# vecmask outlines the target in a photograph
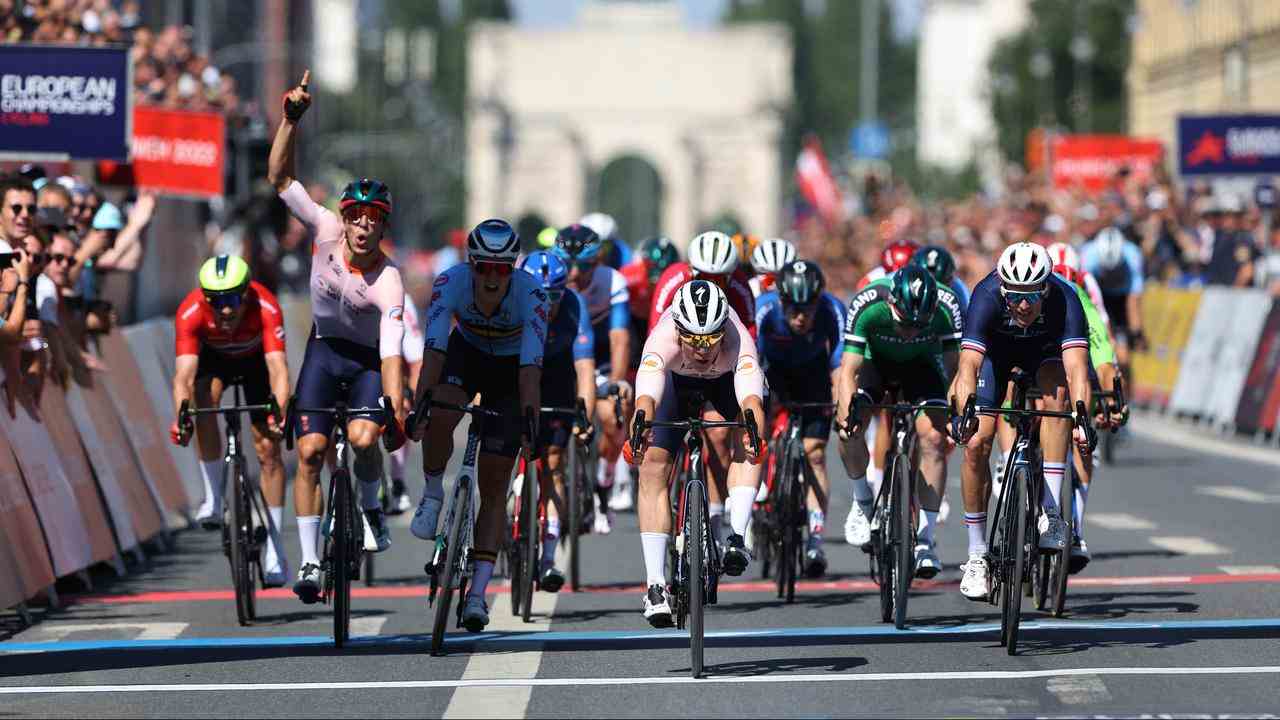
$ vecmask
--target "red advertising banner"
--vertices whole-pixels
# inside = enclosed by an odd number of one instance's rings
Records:
[[[1118,170],[1127,167],[1140,181],[1151,178],[1154,166],[1163,161],[1164,145],[1158,140],[1128,137],[1124,135],[1058,135],[1051,142],[1053,184],[1059,188],[1081,186],[1090,191],[1100,191],[1112,183]]]
[[[136,107],[134,113],[131,164],[122,164],[106,161],[98,163],[99,178],[102,183],[117,185],[131,185],[165,194],[193,197],[215,197],[224,194],[225,120],[221,114]]]

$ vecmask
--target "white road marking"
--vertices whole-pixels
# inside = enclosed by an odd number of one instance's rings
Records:
[[[389,618],[385,615],[374,616],[354,618],[350,619],[350,636],[354,637],[373,636],[377,636]]]
[[[1227,566],[1220,566],[1219,569],[1230,575],[1257,575],[1280,574],[1280,566],[1270,565],[1231,565]]]
[[[1127,427],[1136,435],[1167,445],[1176,446],[1183,450],[1191,450],[1280,467],[1280,454],[1273,449],[1253,446],[1236,442],[1230,438],[1213,433],[1207,433],[1200,429],[1194,429],[1173,420],[1164,418],[1152,413],[1136,411]]]
[[[1212,496],[1220,498],[1240,501],[1252,504],[1269,504],[1280,503],[1280,495],[1269,494],[1238,486],[1198,486],[1195,491],[1199,494]]]
[[[448,719],[502,717],[521,718],[525,716],[532,693],[532,685],[512,685],[495,688],[491,685],[457,685],[443,716]],[[475,652],[469,659],[460,682],[485,682],[486,677],[515,681],[535,679],[540,665],[541,650],[505,653]],[[535,592],[533,598],[532,622],[525,624],[521,618],[513,616],[509,591],[495,594],[489,610],[490,622],[485,631],[493,632],[548,631],[559,594]]]
[[[1148,530],[1156,528],[1155,524],[1143,518],[1127,513],[1116,513],[1090,512],[1087,516],[1087,524],[1096,525],[1111,530]]]
[[[1161,548],[1184,555],[1206,555],[1229,554],[1231,549],[1217,544],[1204,538],[1192,536],[1155,536],[1147,539],[1153,544]]]
[[[1065,705],[1080,705],[1110,701],[1112,697],[1102,679],[1096,675],[1077,675],[1079,676],[1056,677],[1050,678],[1047,682],[1047,690]]]
[[[170,692],[335,691],[382,689],[488,688],[515,688],[593,686],[826,683],[887,682],[905,681],[918,682],[993,680],[1016,680],[1079,676],[1161,676],[1280,675],[1280,666],[1210,666],[1206,667],[1111,667],[1008,671],[968,671],[942,672],[785,674],[746,676],[710,676],[699,679],[683,676],[635,677],[500,678],[447,680],[268,683],[93,685],[17,686],[0,688],[0,695],[51,694],[61,693],[82,694]]]
[[[137,631],[131,639],[140,640],[171,640],[179,637],[190,624],[182,622],[164,622],[142,623],[116,622],[114,623],[60,623],[41,626],[37,627],[33,635],[35,639],[46,641],[61,641],[73,633],[88,632]]]

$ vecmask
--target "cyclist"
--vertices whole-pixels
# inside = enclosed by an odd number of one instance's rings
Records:
[[[1139,350],[1146,346],[1142,329],[1141,300],[1143,289],[1143,260],[1141,251],[1136,244],[1128,240],[1118,227],[1105,227],[1093,239],[1082,246],[1080,253],[1081,268],[1094,276],[1100,287],[1103,302],[1116,342],[1117,357],[1121,368],[1128,368],[1130,346]]]
[[[618,270],[632,261],[633,254],[631,249],[619,235],[617,223],[612,216],[602,212],[593,212],[582,217],[577,223],[592,229],[600,239],[602,246],[601,257],[605,266]]]
[[[629,412],[632,399],[632,389],[627,379],[631,349],[629,295],[625,278],[619,271],[601,262],[603,249],[599,235],[586,225],[576,224],[560,229],[554,251],[569,267],[568,281],[586,300],[595,339],[594,355],[597,370],[607,375],[607,382],[615,383],[622,398],[624,415]],[[623,484],[630,482],[630,476],[619,456],[624,433],[618,425],[613,402],[606,398],[595,402],[602,429],[600,440],[597,485],[599,492],[597,499],[601,506],[595,514],[595,531],[604,535],[612,530],[608,506],[616,478]],[[614,494],[630,496],[624,487]],[[616,471],[619,466],[625,467],[623,472]]]
[[[753,294],[757,299],[764,293],[773,289],[777,275],[785,267],[796,260],[797,254],[795,246],[787,240],[776,238],[761,242],[752,253],[750,263],[754,273],[749,282]]]
[[[781,268],[775,288],[759,298],[757,348],[764,367],[771,396],[803,403],[830,403],[842,356],[843,305],[835,296],[825,292],[825,278],[817,263],[801,260],[791,262]],[[831,425],[831,414],[815,413],[806,416],[801,432],[805,455],[818,486],[817,492],[809,492],[807,498],[809,539],[806,549],[806,574],[816,578],[825,572],[827,565],[822,539],[830,491],[825,452]]]
[[[637,376],[637,411],[654,420],[674,420],[689,406],[691,396],[699,396],[713,406],[722,417],[739,418],[744,410],[751,410],[757,418],[762,418],[763,377],[754,343],[718,286],[703,279],[685,283],[647,340]],[[655,430],[640,439],[640,455],[628,458],[640,464],[639,521],[647,578],[643,614],[653,627],[669,627],[672,622],[670,595],[666,585],[667,542],[672,520],[667,488],[681,434],[672,430]],[[757,489],[750,473],[732,472],[728,497],[732,532],[727,541],[723,558],[724,572],[732,576],[742,575],[752,559],[744,540]],[[744,431],[733,444],[732,462],[736,466],[757,462],[756,448],[751,448]],[[631,456],[629,443],[624,451]]]
[[[1015,366],[1033,374],[1044,397],[1041,408],[1061,412],[1078,400],[1090,407],[1089,344],[1083,309],[1074,288],[1052,273],[1052,262],[1044,246],[1022,241],[1004,248],[995,270],[976,286],[965,321],[959,366],[949,394],[960,407],[974,393],[980,406],[997,407],[1005,400],[1010,372]],[[985,600],[989,593],[986,527],[991,481],[989,460],[996,417],[983,414],[970,425],[951,429],[958,443],[967,444],[962,472],[965,519],[969,537],[969,555],[960,591],[969,600]],[[1066,549],[1062,520],[1056,514],[1064,474],[1070,427],[1064,418],[1043,418],[1039,426],[1046,489],[1038,522],[1039,547],[1050,552]],[[1090,433],[1075,432],[1076,443],[1088,445]]]
[[[634,260],[621,268],[621,272],[627,283],[632,324],[633,338],[632,346],[634,359],[633,366],[638,366],[639,349],[647,332],[650,308],[654,289],[660,277],[667,268],[680,260],[680,253],[674,242],[664,235],[647,239],[641,244]]]
[[[869,523],[880,482],[873,487],[866,481],[869,457],[863,433],[872,415],[859,399],[880,398],[890,386],[898,385],[905,400],[913,403],[944,398],[948,380],[954,374],[963,322],[939,297],[944,291],[925,268],[911,263],[888,278],[874,282],[854,297],[846,314],[843,355],[839,370],[838,407],[845,415],[839,426],[845,466],[851,480],[855,502],[850,516],[854,518],[853,544],[865,547],[871,543]],[[938,515],[946,484],[946,413],[941,411],[926,411],[915,416],[920,452],[917,468],[925,481],[919,496],[923,519],[918,530],[914,551],[915,575],[926,579],[934,576],[943,569],[936,550]]]
[[[196,407],[218,407],[225,388],[239,381],[248,404],[263,404],[273,396],[282,409],[288,402],[290,387],[282,313],[277,299],[267,288],[250,278],[250,266],[239,256],[222,255],[206,260],[199,272],[199,287],[191,291],[180,304],[175,317],[175,371],[172,394],[176,413],[184,401]],[[206,530],[221,529],[225,491],[221,441],[215,416],[200,416],[195,424],[200,469],[205,496],[196,518]],[[260,462],[262,488],[274,527],[282,529],[285,482],[280,442],[282,418],[254,412],[251,425],[254,447]],[[286,556],[273,534],[263,562],[265,584],[270,587],[284,586],[288,572]],[[170,430],[174,444],[186,445],[190,439],[175,420]]]
[[[502,219],[489,219],[476,226],[467,237],[467,262],[450,268],[437,277],[426,317],[424,362],[417,395],[430,390],[436,400],[462,405],[479,392],[483,407],[503,413],[506,422],[488,421],[481,443],[478,471],[480,502],[475,529],[475,570],[462,609],[462,624],[471,632],[480,632],[490,621],[485,596],[506,527],[505,499],[513,464],[521,449],[525,413],[533,413],[535,426],[541,401],[541,377],[548,316],[547,294],[533,274],[514,271],[521,241],[512,226]],[[426,487],[409,529],[422,540],[434,540],[444,498],[443,475],[453,449],[453,432],[462,416],[456,412],[436,408],[424,435],[423,459]],[[535,438],[524,435],[523,446],[528,458]]]
[[[1110,319],[1105,306],[1100,288],[1094,275],[1084,270],[1079,253],[1069,244],[1058,242],[1048,245],[1046,249],[1054,265],[1054,271],[1083,288],[1094,306],[1109,333],[1110,329]],[[1071,276],[1061,268],[1069,269]]]
[[[405,329],[401,352],[406,364],[406,402],[416,395],[417,382],[422,368],[424,339],[419,314],[412,298],[407,292],[404,299],[404,321]],[[412,508],[413,504],[408,494],[405,482],[405,470],[408,458],[409,448],[407,443],[390,454],[390,470],[391,486],[386,505],[388,514],[400,515]]]
[[[881,265],[873,268],[860,280],[856,288],[860,291],[873,281],[883,278],[909,263],[920,248],[919,244],[909,240],[898,240],[885,246],[882,252],[882,260]]]
[[[564,479],[565,451],[571,430],[585,442],[589,436],[595,401],[594,337],[585,300],[574,290],[568,288],[568,267],[557,255],[546,251],[537,251],[523,258],[518,267],[534,276],[540,283],[550,307],[544,354],[544,370],[541,381],[541,402],[550,407],[573,408],[577,399],[581,399],[587,411],[587,425],[581,427],[561,417],[550,418],[540,424],[540,444],[548,472],[540,477],[543,494],[554,501],[546,505],[546,523],[542,546],[539,588],[555,594],[563,585],[565,576],[554,564],[561,531],[561,515],[567,511]]]
[[[945,247],[938,245],[928,245],[918,249],[912,257],[911,262],[925,267],[933,276],[939,284],[950,289],[959,300],[961,312],[967,310],[970,295],[970,291],[960,279],[956,277],[956,264],[951,254]]]
[[[270,151],[267,177],[292,214],[315,235],[310,280],[313,324],[294,393],[299,407],[323,408],[342,398],[353,408],[378,406],[381,396],[390,396],[393,418],[382,412],[351,416],[346,433],[354,456],[353,473],[359,482],[362,516],[375,544],[365,548],[380,552],[390,547],[390,536],[380,503],[382,459],[376,442],[389,421],[402,428],[405,413],[403,347],[405,291],[399,269],[383,252],[380,245],[392,214],[392,197],[385,183],[366,177],[349,183],[340,194],[340,216],[315,202],[295,178],[295,140],[298,123],[310,105],[308,70],[299,85],[283,97],[284,113]],[[301,413],[297,422],[299,464],[295,481],[294,496],[301,549],[301,566],[293,590],[306,605],[319,601],[320,571],[317,547],[323,505],[318,480],[328,449],[333,419],[327,414]],[[345,398],[338,397],[342,385],[350,388]]]

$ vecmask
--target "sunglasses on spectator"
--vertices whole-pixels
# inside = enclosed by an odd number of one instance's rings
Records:
[[[216,310],[231,309],[236,309],[240,307],[244,298],[243,292],[235,291],[236,292],[216,293],[205,293],[205,300]]]
[[[350,223],[355,223],[362,217],[366,218],[372,223],[379,223],[385,220],[386,214],[382,208],[376,205],[370,204],[353,204],[342,210],[342,216],[344,220]]]
[[[33,217],[37,215],[38,209],[37,205],[33,204],[29,204],[25,205],[16,203],[10,205],[10,208],[15,217],[22,216],[24,209],[28,215]]]
[[[49,255],[50,262],[62,264],[63,263],[69,263],[73,260],[73,256],[58,253],[54,253]]]
[[[506,277],[512,274],[514,267],[512,264],[498,262],[484,261],[474,261],[473,266],[474,272],[479,275],[496,275],[500,277]]]
[[[711,348],[718,344],[724,336],[724,332],[720,331],[709,335],[697,335],[679,332],[679,341],[683,344],[695,349],[704,350]]]
[[[1046,293],[1047,288],[1029,291],[1017,291],[1002,287],[1000,291],[1008,307],[1015,307],[1019,305],[1023,302],[1033,305],[1041,301]]]

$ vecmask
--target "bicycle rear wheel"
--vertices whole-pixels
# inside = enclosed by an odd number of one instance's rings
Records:
[[[570,442],[565,477],[566,494],[568,495],[568,516],[567,528],[569,544],[569,578],[571,591],[576,592],[580,591],[580,577],[579,536],[581,529],[582,497],[579,473],[582,467],[579,456],[578,440],[574,437]]]
[[[1062,551],[1050,555],[1050,608],[1054,617],[1061,617],[1064,612],[1072,547],[1075,534],[1074,519],[1074,490],[1076,479],[1074,468],[1068,468],[1063,484],[1059,506],[1063,517],[1067,544]]]
[[[351,568],[354,552],[354,540],[353,519],[351,515],[351,490],[348,475],[345,469],[338,469],[330,478],[334,485],[333,520],[330,530],[332,545],[331,571],[334,577],[333,587],[334,631],[335,646],[342,649],[349,637]]]
[[[238,622],[243,626],[249,625],[254,617],[254,605],[255,585],[250,564],[252,526],[247,484],[243,472],[243,461],[239,458],[233,458],[232,462],[224,466],[224,475],[229,475],[231,496],[229,524],[230,530],[229,557]]]
[[[873,578],[878,585],[881,615],[881,620],[886,623],[894,621],[894,611],[893,598],[895,577],[893,571],[894,559],[891,529],[892,521],[892,484],[897,472],[896,468],[897,460],[896,456],[890,458],[890,466],[886,468],[885,481],[882,485],[874,507],[872,521],[876,523],[878,529],[873,532],[872,562]]]
[[[1003,624],[1005,629],[1006,645],[1009,655],[1016,655],[1022,597],[1022,583],[1027,570],[1028,555],[1027,542],[1029,522],[1033,522],[1028,492],[1030,472],[1024,465],[1015,469],[1013,477],[1006,481],[1011,483],[1009,490],[1007,511],[1005,517],[1009,532],[1006,536],[1011,564],[1005,566],[1011,573],[1005,578],[1004,591]]]
[[[788,453],[783,455],[780,466],[779,483],[779,504],[776,514],[780,536],[779,551],[776,560],[776,575],[777,597],[788,603],[794,602],[795,566],[795,559],[797,552],[797,539],[793,530],[795,483],[791,460]]]
[[[688,557],[689,571],[687,578],[689,597],[689,623],[692,677],[701,678],[704,666],[704,592],[706,585],[705,569],[706,563],[705,545],[708,529],[705,525],[708,511],[704,497],[704,487],[701,480],[689,483],[687,496],[685,530],[686,553]]]
[[[522,543],[518,551],[523,555],[521,563],[524,568],[521,589],[521,615],[524,623],[530,622],[535,579],[538,574],[538,549],[541,532],[538,509],[538,462],[534,460],[526,464],[526,472],[522,489],[522,515],[521,519]]]
[[[907,456],[899,455],[894,463],[894,469],[892,494],[893,502],[891,517],[893,525],[893,538],[891,543],[894,557],[892,577],[894,618],[895,627],[901,629],[905,628],[909,588],[914,572],[913,554],[914,546],[914,533],[912,527],[911,483],[912,477],[910,462]]]
[[[470,492],[465,478],[459,477],[455,485],[454,496],[451,502],[451,521],[447,530],[445,560],[442,566],[437,566],[437,593],[431,643],[431,655],[436,656],[442,654],[443,644],[451,612],[454,590],[453,586],[461,572],[460,564],[462,551],[461,542],[464,524],[470,521]]]

